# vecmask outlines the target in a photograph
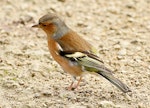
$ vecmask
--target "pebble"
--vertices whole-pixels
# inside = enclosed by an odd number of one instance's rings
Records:
[[[125,56],[127,52],[126,49],[121,49],[118,53],[119,56]]]
[[[111,101],[102,101],[100,102],[101,108],[114,108],[115,106],[115,104]]]
[[[39,63],[34,61],[34,63],[32,65],[32,70],[37,71],[41,70],[38,68],[40,68],[40,64]]]
[[[123,56],[118,55],[117,58],[119,60],[123,59]]]
[[[118,44],[117,44],[115,45],[114,46],[115,49],[120,49],[122,47]]]
[[[48,97],[52,95],[52,92],[49,90],[43,90],[42,92],[42,96],[43,95]]]
[[[88,108],[86,106],[78,104],[70,104],[66,106],[69,108]]]
[[[35,93],[34,96],[34,98],[38,98],[42,95],[39,93]]]
[[[120,44],[121,47],[124,48],[128,47],[130,43],[127,41],[121,41]]]

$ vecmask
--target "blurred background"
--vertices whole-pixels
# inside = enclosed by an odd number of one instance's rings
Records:
[[[13,0],[1,0],[0,3],[0,95],[0,107],[3,108],[113,108],[150,108],[150,31],[150,0],[79,0]],[[70,28],[77,32],[97,49],[99,57],[104,61],[105,65],[114,71],[115,75],[130,87],[132,91],[132,93],[125,95],[107,81],[101,77],[90,75],[85,76],[83,81],[78,89],[74,91],[67,91],[65,88],[71,83],[71,76],[62,71],[58,64],[51,58],[47,46],[46,35],[42,30],[30,28],[31,26],[37,23],[40,17],[48,13],[49,12],[53,12],[60,16]]]

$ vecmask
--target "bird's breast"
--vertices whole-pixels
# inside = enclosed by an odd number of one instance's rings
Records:
[[[63,70],[74,76],[80,76],[82,73],[82,68],[78,65],[76,65],[76,64],[72,62],[60,55],[59,56],[59,52],[60,50],[56,41],[52,39],[49,39],[48,42],[48,47],[52,56],[57,63],[63,68]]]

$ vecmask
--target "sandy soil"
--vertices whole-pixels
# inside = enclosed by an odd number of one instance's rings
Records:
[[[81,0],[9,0],[1,0],[0,3],[0,57],[0,108],[150,108],[150,0]],[[90,75],[85,76],[83,81],[78,89],[74,91],[69,91],[65,89],[71,82],[71,76],[63,72],[59,65],[51,58],[47,46],[46,36],[43,31],[31,28],[32,25],[37,23],[39,18],[48,12],[55,12],[64,19],[68,26],[77,32],[96,47],[98,50],[99,55],[103,60],[107,66],[115,72],[115,76],[119,78],[131,88],[132,93],[124,94],[102,77]]]

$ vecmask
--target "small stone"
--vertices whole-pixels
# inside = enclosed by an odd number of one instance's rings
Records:
[[[42,95],[39,93],[35,93],[34,96],[34,98],[38,98]]]
[[[48,97],[52,95],[52,94],[50,90],[45,90],[42,92],[42,96],[43,95]]]
[[[115,104],[111,101],[102,101],[100,102],[101,108],[114,108],[115,106]]]
[[[129,94],[125,94],[126,98],[130,101],[132,100],[131,96]]]
[[[143,62],[142,61],[140,58],[136,58],[135,61],[137,61],[139,63]]]
[[[126,55],[127,51],[126,53],[126,49],[121,49],[118,53],[118,55],[122,56]]]
[[[125,70],[121,70],[122,73],[127,73],[127,71]]]
[[[99,41],[100,39],[100,37],[99,36],[95,36],[93,37],[94,39]]]
[[[119,56],[121,55],[117,56],[117,59],[120,60],[124,57],[123,56]]]
[[[118,44],[117,44],[115,45],[114,46],[115,49],[120,49],[122,47]]]
[[[121,41],[120,44],[122,48],[124,48],[128,47],[130,43],[127,41]]]
[[[129,43],[133,44],[137,44],[139,42],[136,40],[134,40]]]
[[[71,104],[67,105],[67,108],[88,108],[86,106],[78,104]]]
[[[28,15],[26,15],[23,20],[26,22],[29,22],[33,20],[33,17]]]
[[[141,49],[140,45],[139,47],[138,45],[136,48],[137,51],[140,51]]]
[[[32,70],[37,71],[41,70],[38,68],[40,68],[40,64],[36,62],[34,62],[34,64],[32,66]]]
[[[59,0],[57,1],[63,2],[67,1],[65,0]]]
[[[18,85],[24,85],[24,82],[20,80],[18,83],[20,84]]]

